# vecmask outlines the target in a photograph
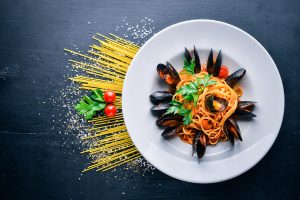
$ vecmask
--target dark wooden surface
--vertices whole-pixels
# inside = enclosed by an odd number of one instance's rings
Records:
[[[275,0],[271,1],[261,0],[244,1],[236,0],[232,1],[212,0],[188,1],[169,0],[161,1],[136,1],[67,0],[63,1],[55,0],[50,1],[42,0],[2,0],[0,7],[0,182],[0,199],[164,199],[300,199],[300,106],[299,83],[300,43],[300,0]],[[180,21],[202,18],[220,20],[238,26],[252,35],[265,47],[273,58],[280,72],[284,84],[286,103],[284,120],[277,140],[267,155],[254,167],[243,175],[225,182],[207,185],[191,184],[176,180],[157,171],[143,174],[121,169],[105,174],[92,172],[81,175],[81,171],[87,161],[87,157],[79,155],[78,145],[72,145],[72,141],[76,141],[76,134],[67,137],[57,131],[61,124],[53,121],[52,115],[57,115],[63,110],[58,110],[51,100],[60,94],[60,89],[65,87],[70,83],[64,81],[64,74],[69,73],[66,67],[68,56],[64,56],[63,47],[73,48],[75,44],[80,45],[84,51],[92,41],[89,37],[96,32],[106,33],[114,31],[115,26],[120,25],[124,16],[133,24],[144,17],[153,19],[157,31]],[[64,142],[71,145],[63,145]]]

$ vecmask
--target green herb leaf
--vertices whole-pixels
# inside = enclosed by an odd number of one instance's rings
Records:
[[[170,106],[172,107],[169,107],[165,114],[177,114],[179,111],[179,107],[175,106]]]
[[[91,94],[92,99],[93,99],[100,102],[104,102],[103,93],[100,89],[97,89],[91,92]]]
[[[192,94],[194,103],[195,107],[196,106],[199,98],[199,95],[195,94]]]
[[[192,119],[192,113],[190,110],[188,114],[187,112],[187,115],[184,116],[183,121],[184,125],[189,125],[191,123]]]
[[[184,60],[184,64],[183,69],[187,72],[191,74],[194,74],[195,63],[195,59],[193,58],[190,63],[185,59]]]
[[[80,114],[85,116],[85,119],[90,119],[98,112],[102,110],[106,107],[106,103],[104,103],[102,90],[98,89],[91,92],[91,99],[89,96],[85,95],[83,96],[83,100],[80,101],[75,107],[76,111]]]
[[[197,77],[195,81],[182,86],[176,92],[176,94],[180,94],[183,96],[184,100],[191,101],[193,102],[196,107],[200,95],[202,94],[206,86],[212,85],[216,83],[216,81],[212,80],[210,80],[211,76],[211,75],[206,74],[203,78]],[[167,110],[166,114],[177,114],[183,116],[183,120],[185,126],[191,123],[192,119],[192,111],[185,108],[183,104],[183,103],[174,100],[170,102],[171,107]],[[195,62],[192,58],[191,64],[188,63],[186,59],[185,59],[184,63],[184,67],[185,71],[189,73],[194,74],[194,70]]]
[[[182,106],[179,111],[178,114],[182,116],[185,116],[189,114],[190,110],[187,109]]]
[[[178,89],[176,93],[179,94],[184,95],[182,96],[187,95],[192,93],[196,93],[198,92],[198,88],[196,87],[195,86],[193,82],[190,83],[182,86],[182,87]]]

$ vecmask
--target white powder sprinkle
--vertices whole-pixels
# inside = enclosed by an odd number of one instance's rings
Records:
[[[56,108],[56,115],[52,115],[53,127],[51,128],[64,135],[64,142],[60,145],[66,149],[66,154],[78,154],[78,149],[81,150],[92,146],[94,141],[90,140],[81,141],[81,138],[91,134],[87,130],[91,128],[91,124],[86,122],[84,118],[76,113],[74,107],[79,101],[83,95],[89,93],[86,91],[80,90],[78,85],[68,79],[77,75],[87,75],[79,70],[68,65],[66,66],[67,72],[64,77],[65,81],[62,85],[67,85],[59,91],[59,96],[49,99]],[[140,45],[144,44],[149,38],[155,34],[154,29],[155,29],[153,20],[146,17],[139,20],[134,24],[132,24],[124,17],[121,24],[115,27],[116,35],[123,37]],[[111,179],[116,180],[122,180],[125,182],[134,181],[134,174],[138,173],[145,177],[150,171],[150,175],[154,173],[155,168],[143,158],[139,158],[139,159],[116,168],[102,174],[105,177],[107,182]],[[81,173],[78,180],[82,180],[83,177]],[[79,48],[75,43],[74,46],[74,50]],[[71,58],[71,54],[66,54]],[[79,154],[76,159],[79,160]],[[77,60],[81,58],[76,57]],[[89,25],[92,22],[88,22]],[[86,59],[82,59],[83,62]]]

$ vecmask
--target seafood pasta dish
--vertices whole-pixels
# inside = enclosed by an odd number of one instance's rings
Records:
[[[219,142],[224,142],[229,141],[234,145],[236,139],[242,141],[242,137],[240,129],[236,121],[240,118],[251,119],[256,116],[252,112],[256,102],[252,101],[241,101],[240,98],[243,94],[243,90],[239,83],[246,73],[245,69],[241,68],[230,74],[228,67],[222,64],[222,53],[221,49],[216,56],[211,48],[207,61],[202,64],[198,53],[195,46],[191,52],[185,47],[183,69],[178,72],[169,62],[157,65],[157,72],[160,78],[169,86],[169,90],[163,91],[156,91],[150,95],[150,100],[155,105],[151,108],[151,112],[158,117],[156,124],[161,127],[166,127],[162,134],[163,138],[167,139],[173,137],[178,137],[184,142],[192,145],[192,154],[197,153],[198,158],[203,158],[207,145],[215,145]]]

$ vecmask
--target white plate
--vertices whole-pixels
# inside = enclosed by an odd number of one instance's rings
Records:
[[[248,170],[261,160],[271,147],[277,136],[282,122],[284,110],[284,93],[281,78],[274,62],[264,47],[251,36],[237,27],[221,22],[209,20],[192,20],[173,25],[161,31],[144,44],[133,60],[127,73],[124,84],[122,100],[124,120],[131,139],[141,154],[153,165],[158,169],[168,175],[181,180],[197,183],[210,183],[224,181],[237,176]],[[215,51],[222,49],[223,57],[223,63],[229,67],[230,72],[234,72],[239,66],[245,68],[247,72],[241,83],[244,89],[243,100],[253,100],[258,102],[254,111],[257,116],[254,120],[246,121],[238,121],[244,142],[236,142],[234,147],[228,142],[219,143],[215,146],[209,146],[200,164],[197,160],[196,155],[191,156],[191,146],[180,141],[178,137],[170,140],[164,140],[161,136],[162,129],[158,128],[155,123],[156,119],[149,110],[152,106],[148,96],[155,91],[166,88],[159,79],[156,70],[157,64],[170,61],[177,70],[182,69],[183,63],[184,46],[192,50],[193,45],[197,46],[202,63],[207,61],[208,51],[212,47]]]

